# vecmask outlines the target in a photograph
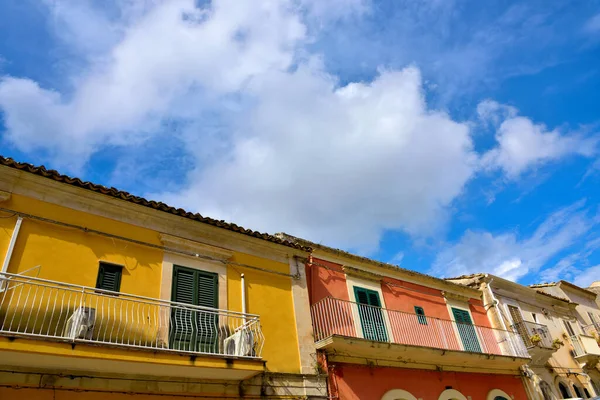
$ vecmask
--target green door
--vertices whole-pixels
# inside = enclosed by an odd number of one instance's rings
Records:
[[[476,352],[481,352],[480,345],[477,336],[475,328],[472,323],[469,313],[467,311],[458,309],[456,308],[452,308],[453,313],[459,334],[461,338],[465,351]]]
[[[370,340],[384,342],[388,341],[386,328],[385,326],[381,304],[378,293],[375,291],[354,286],[355,297],[358,304],[358,309],[364,338]]]
[[[173,306],[171,313],[170,338],[170,348],[185,351],[212,353],[218,353],[218,316],[217,312],[203,311],[182,306]],[[218,309],[218,274],[177,266],[173,267],[172,301],[187,304]]]

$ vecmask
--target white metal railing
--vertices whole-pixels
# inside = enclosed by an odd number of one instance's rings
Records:
[[[571,342],[573,346],[573,350],[575,357],[577,357],[585,355],[586,353],[580,338],[578,335],[575,335],[570,337]]]
[[[457,323],[453,321],[380,308],[338,299],[327,297],[316,303],[311,307],[311,311],[316,342],[335,335],[350,337],[364,338],[375,341],[462,351],[466,351],[529,358],[528,352],[518,333],[481,326]]]
[[[92,343],[146,349],[197,354],[208,354],[260,359],[264,342],[264,337],[261,330],[259,316],[155,299],[8,273],[0,273],[0,283],[5,289],[0,295],[0,335],[21,336],[73,342]]]
[[[600,356],[600,346],[596,338],[586,332],[582,335],[576,335],[569,337],[573,347],[573,352],[575,357],[588,356]]]
[[[512,329],[520,335],[527,348],[537,346],[547,348],[553,348],[553,344],[551,335],[546,325],[536,323],[527,321],[523,321],[511,326]]]
[[[600,337],[600,327],[596,324],[589,324],[591,325],[584,326],[582,329],[585,335],[591,336],[595,338],[596,338]]]

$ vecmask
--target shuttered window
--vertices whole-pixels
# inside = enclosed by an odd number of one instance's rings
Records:
[[[371,290],[354,286],[354,291],[362,327],[364,338],[371,340],[384,342],[388,342],[387,332],[381,307],[381,304],[378,292]]]
[[[123,267],[119,265],[101,262],[99,266],[99,270],[96,284],[96,288],[104,290],[119,292],[120,288]]]
[[[418,306],[415,306],[414,308],[419,324],[427,325],[427,319],[423,308]]]
[[[186,351],[216,352],[218,325],[218,318],[217,313],[210,310],[201,310],[182,307],[173,307],[171,329],[171,346],[176,349]],[[172,292],[172,298],[174,302],[206,307],[213,309],[218,308],[218,274],[178,266],[174,266]]]

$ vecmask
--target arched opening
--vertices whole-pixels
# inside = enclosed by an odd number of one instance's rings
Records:
[[[385,393],[381,400],[417,400],[417,398],[407,391],[399,389],[394,389]]]
[[[544,400],[554,400],[554,396],[553,396],[551,387],[550,386],[547,382],[543,381],[541,381],[539,385],[543,396]]]
[[[467,400],[467,399],[463,394],[458,391],[454,389],[447,389],[441,393],[438,399],[439,400]]]
[[[585,398],[591,398],[591,396],[587,388],[584,388]]]
[[[576,397],[582,398],[583,396],[581,391],[579,387],[575,385],[573,385],[573,387]]]
[[[511,396],[509,395],[505,392],[499,389],[492,389],[488,394],[486,398],[486,400],[512,400]]]
[[[566,385],[561,382],[559,382],[558,386],[561,394],[562,399],[567,399],[571,397],[570,392],[566,386]]]

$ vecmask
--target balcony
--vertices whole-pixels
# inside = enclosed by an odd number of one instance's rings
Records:
[[[134,370],[152,375],[166,375],[170,366],[175,375],[193,378],[222,377],[210,368],[202,368],[205,363],[233,371],[223,377],[229,379],[244,379],[262,371],[261,354],[264,342],[259,317],[255,315],[208,308],[108,291],[98,289],[12,274],[0,274],[0,336],[10,337],[10,343],[3,342],[1,347],[3,361],[11,361],[18,364],[28,356],[14,351],[18,347],[14,338],[31,339],[66,343],[68,348],[75,351],[83,347],[78,354],[98,358],[93,365],[109,372],[130,372]],[[50,369],[72,364],[74,369],[78,363],[55,359],[66,353],[64,345],[46,353],[45,362]],[[107,358],[116,359],[120,357],[124,360],[136,360],[147,364],[126,367],[127,363],[111,364]],[[44,360],[38,355],[33,365],[44,364]],[[138,350],[133,352],[121,350]]]
[[[594,326],[588,326],[583,328],[584,334],[571,336],[570,340],[573,348],[572,352],[574,357],[579,363],[584,364],[586,368],[591,367],[593,368],[598,362],[600,358],[600,348],[597,337],[598,337]]]
[[[513,372],[529,361],[529,355],[519,335],[512,332],[474,325],[462,324],[452,321],[375,307],[332,298],[325,298],[311,307],[316,346],[330,354],[333,361],[348,362],[360,362],[367,359],[376,360],[378,365],[398,365],[398,361],[405,365],[428,369],[435,369],[439,366],[446,370],[467,371],[481,370],[482,364],[501,373]]]
[[[527,321],[523,321],[511,326],[513,331],[517,332],[523,341],[532,359],[530,364],[533,365],[540,366],[545,365],[548,360],[557,349],[553,345],[553,341],[550,333],[546,325],[536,323]]]

